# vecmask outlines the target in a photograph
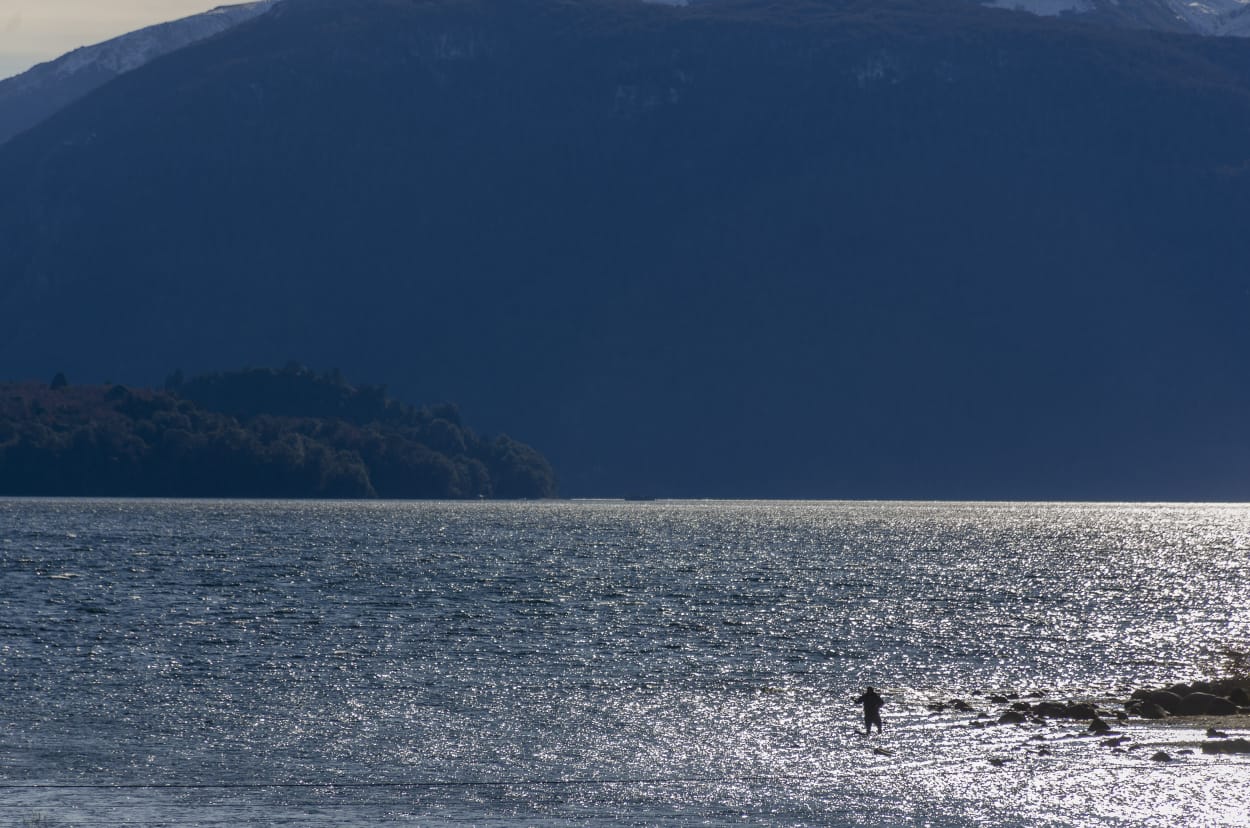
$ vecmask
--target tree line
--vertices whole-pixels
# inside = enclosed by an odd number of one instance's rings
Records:
[[[557,495],[556,477],[548,461],[536,450],[506,436],[481,437],[465,425],[454,404],[414,407],[389,398],[383,386],[351,386],[336,371],[320,374],[291,363],[282,370],[258,369],[203,375],[187,380],[175,372],[161,389],[128,388],[120,385],[73,386],[60,374],[49,384],[28,383],[0,385],[0,495],[330,498],[541,498]]]

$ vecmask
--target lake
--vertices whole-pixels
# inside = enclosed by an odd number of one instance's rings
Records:
[[[1204,733],[1186,722],[1129,723],[1130,748],[1117,753],[1082,734],[1084,722],[975,727],[975,712],[931,711],[929,704],[959,697],[994,718],[993,692],[1110,702],[1136,687],[1207,676],[1220,668],[1223,647],[1250,642],[1250,506],[812,502],[283,502],[0,499],[0,824],[39,826],[716,825],[1245,825],[1250,813],[1250,757],[1191,754]],[[886,697],[884,734],[865,739],[856,698],[871,683]],[[1177,756],[1166,765],[1148,758],[1160,744]]]

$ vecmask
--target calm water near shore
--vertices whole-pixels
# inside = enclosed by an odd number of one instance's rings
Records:
[[[972,713],[930,713],[929,702],[961,697],[990,712],[984,693],[1005,691],[1108,700],[1136,686],[1198,677],[1217,668],[1222,645],[1250,641],[1250,506],[1193,505],[724,502],[365,503],[0,500],[0,825],[323,826],[430,825],[1245,825],[1250,818],[1250,757],[1189,754],[1204,734],[1187,723],[1129,724],[1132,749],[1117,754],[1080,734],[1083,723],[971,728]],[[865,740],[853,700],[867,683],[883,690],[886,733]],[[1166,765],[1148,759],[1161,744],[1178,757]]]

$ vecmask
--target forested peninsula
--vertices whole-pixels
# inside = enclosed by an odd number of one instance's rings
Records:
[[[506,436],[482,438],[465,425],[455,404],[414,407],[389,398],[385,386],[350,385],[336,372],[318,373],[293,363],[282,370],[254,369],[186,378],[175,372],[160,390],[117,385],[71,386],[60,373],[49,383],[0,384],[0,495],[317,498],[542,498],[558,494],[553,468],[539,452]]]

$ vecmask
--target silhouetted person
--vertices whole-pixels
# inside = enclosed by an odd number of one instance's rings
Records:
[[[865,729],[865,735],[870,735],[872,726],[875,724],[879,735],[882,730],[882,723],[880,715],[880,708],[884,705],[884,701],[880,695],[876,693],[872,686],[868,686],[865,693],[855,700],[863,705]]]

